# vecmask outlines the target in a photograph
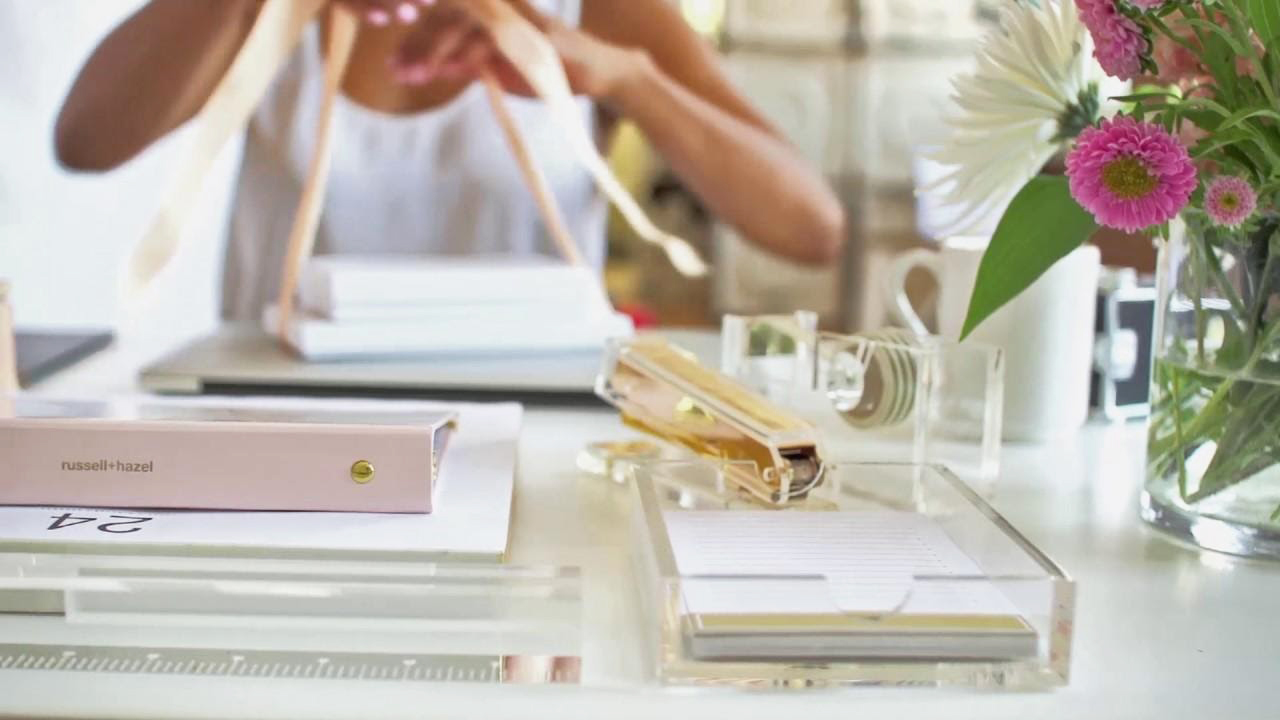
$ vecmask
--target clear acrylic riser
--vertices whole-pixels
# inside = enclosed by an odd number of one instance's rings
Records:
[[[365,562],[234,558],[0,553],[0,669],[41,669],[329,679],[450,680],[516,684],[574,684],[579,681],[581,637],[581,577],[576,568],[387,561]]]
[[[1058,566],[1030,543],[960,479],[940,465],[852,463],[828,467],[822,485],[805,501],[785,510],[766,509],[745,499],[733,499],[732,482],[725,477],[729,469],[706,461],[667,461],[633,466],[635,560],[655,676],[664,684],[792,688],[868,685],[953,686],[1023,690],[1048,689],[1068,683],[1074,611],[1074,583]],[[937,648],[919,648],[909,629],[895,636],[893,613],[904,612],[905,603],[893,604],[872,620],[889,629],[875,654],[833,656],[824,637],[814,638],[811,656],[781,660],[706,656],[698,652],[690,593],[736,593],[743,598],[777,593],[780,581],[793,590],[817,590],[830,579],[799,571],[791,578],[773,568],[755,575],[749,566],[729,576],[681,575],[668,526],[674,512],[741,511],[763,513],[883,512],[904,513],[940,529],[972,564],[970,573],[903,578],[902,597],[938,596],[938,591],[996,595],[1027,631],[1012,657],[961,657],[952,647],[941,657]]]

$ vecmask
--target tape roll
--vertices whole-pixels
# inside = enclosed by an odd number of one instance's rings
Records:
[[[919,369],[913,348],[918,347],[918,340],[907,330],[885,329],[858,335],[865,343],[858,352],[843,351],[837,356],[828,388],[828,395],[841,418],[854,427],[865,429],[897,426],[910,418],[916,406]]]

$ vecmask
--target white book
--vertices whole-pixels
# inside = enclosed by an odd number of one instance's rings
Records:
[[[292,317],[288,330],[288,343],[303,358],[314,361],[419,357],[466,356],[554,355],[590,352],[601,353],[609,339],[634,335],[634,327],[629,317],[612,311],[587,314],[581,312],[561,317],[540,316],[527,310],[523,313],[512,307],[489,315],[482,307],[469,314],[443,314],[432,318],[337,321],[305,314]],[[278,325],[275,307],[269,307],[264,314],[264,328],[272,333]]]
[[[335,319],[385,317],[382,313],[405,316],[406,308],[438,308],[444,306],[471,308],[494,305],[567,308],[597,305],[603,298],[599,273],[588,267],[572,266],[552,258],[497,256],[354,256],[316,256],[308,262],[300,282],[300,305],[313,316]]]
[[[380,406],[402,410],[457,411],[457,431],[440,463],[436,513],[424,514],[309,512],[161,511],[63,507],[0,507],[0,553],[16,552],[137,555],[145,554],[314,559],[395,559],[500,561],[507,548],[513,492],[517,442],[523,410],[519,404],[445,404],[422,402],[295,400],[294,405],[315,407],[317,411],[340,409],[373,412]]]

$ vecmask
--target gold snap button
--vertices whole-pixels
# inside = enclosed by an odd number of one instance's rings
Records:
[[[366,484],[372,481],[375,473],[375,470],[372,464],[365,460],[358,460],[351,466],[350,473],[351,479],[358,484]]]

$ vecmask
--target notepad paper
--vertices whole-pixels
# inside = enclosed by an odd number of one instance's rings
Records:
[[[1037,637],[1003,593],[931,518],[919,514],[889,511],[828,512],[672,511],[663,514],[681,582],[685,614],[690,620],[692,649],[702,657],[844,655],[960,657],[1017,657],[1035,653]]]
[[[682,576],[705,576],[687,583],[686,598],[691,611],[725,613],[872,612],[1007,614],[1014,608],[990,583],[942,580],[947,577],[983,578],[984,573],[929,517],[920,514],[888,511],[848,512],[679,511],[664,516],[678,568]],[[915,582],[916,576],[938,579]],[[741,592],[749,584],[752,592]]]

